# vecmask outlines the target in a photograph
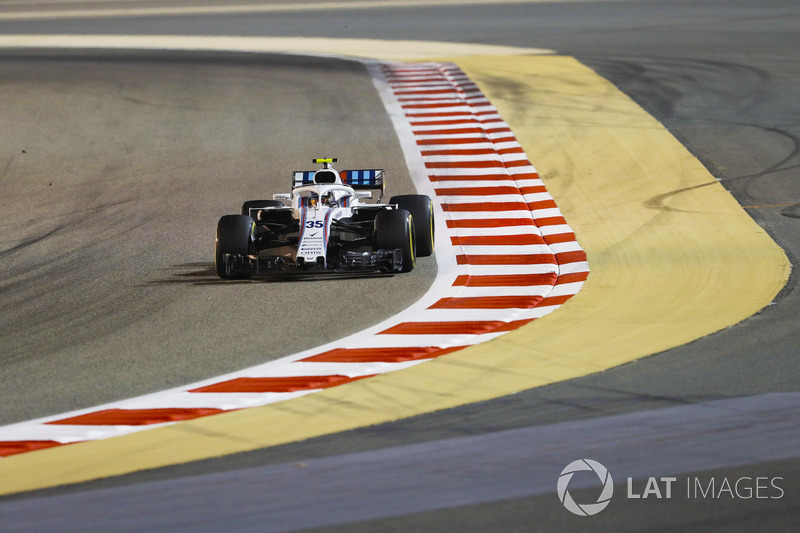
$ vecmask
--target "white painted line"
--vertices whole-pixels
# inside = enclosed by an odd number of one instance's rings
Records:
[[[509,226],[480,228],[451,228],[450,231],[457,236],[461,237],[478,236],[495,236],[501,231],[503,235],[542,235],[535,226],[513,226]]]

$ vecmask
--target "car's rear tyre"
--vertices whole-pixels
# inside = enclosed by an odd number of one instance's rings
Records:
[[[241,210],[241,214],[246,216],[250,216],[250,209],[258,209],[270,207],[280,207],[284,206],[283,202],[276,200],[251,200],[243,203]]]
[[[401,195],[391,197],[389,203],[398,205],[398,209],[403,209],[407,211],[411,214],[415,231],[415,237],[416,255],[422,257],[430,256],[434,250],[435,228],[432,201],[427,195]]]
[[[389,209],[378,212],[375,218],[375,225],[376,245],[378,249],[387,250],[401,249],[402,255],[402,272],[409,272],[414,269],[416,262],[416,255],[414,241],[414,233],[413,218],[409,212],[403,209]]]
[[[226,215],[219,220],[216,237],[215,254],[215,265],[218,275],[224,279],[241,279],[249,276],[226,271],[224,260],[224,254],[236,254],[244,256],[250,255],[253,250],[255,223],[251,217],[242,215]]]

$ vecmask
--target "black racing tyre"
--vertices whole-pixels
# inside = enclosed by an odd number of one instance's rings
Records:
[[[403,209],[386,210],[378,211],[374,221],[375,227],[376,243],[377,249],[388,250],[402,249],[402,272],[409,272],[414,269],[416,261],[416,255],[414,243],[414,228],[411,214]]]
[[[411,214],[414,225],[415,233],[416,255],[420,257],[426,257],[431,255],[434,250],[435,226],[434,221],[432,201],[427,195],[400,195],[391,197],[389,204],[397,204],[399,209],[407,210]]]
[[[251,200],[243,203],[241,211],[241,215],[250,216],[250,209],[257,209],[269,207],[280,207],[284,206],[284,202],[277,200]]]
[[[231,254],[250,255],[253,250],[253,239],[255,224],[251,217],[242,215],[225,215],[219,221],[217,230],[215,250],[215,264],[218,275],[222,278],[227,279],[246,278],[246,275],[230,274],[226,272],[223,260],[224,254]]]

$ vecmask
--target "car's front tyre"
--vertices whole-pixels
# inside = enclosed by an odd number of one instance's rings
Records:
[[[422,257],[430,256],[434,250],[435,228],[433,212],[433,207],[431,199],[426,195],[412,194],[414,195],[400,195],[391,197],[389,203],[397,205],[399,209],[408,211],[411,214],[415,231],[415,251],[417,256]]]
[[[224,279],[239,279],[249,277],[232,271],[227,267],[224,258],[226,254],[234,254],[244,256],[250,255],[254,249],[254,240],[255,222],[251,217],[243,215],[225,215],[219,220],[216,237],[215,252],[215,265],[218,275]]]
[[[409,272],[414,269],[416,262],[416,254],[414,240],[414,228],[411,214],[403,209],[388,209],[379,212],[375,218],[375,225],[376,245],[378,249],[387,250],[393,250],[400,249],[402,254],[402,272]]]

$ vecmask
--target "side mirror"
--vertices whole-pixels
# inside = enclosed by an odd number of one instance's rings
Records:
[[[372,192],[370,191],[356,191],[356,197],[359,198],[367,198],[371,199],[372,197]]]
[[[278,200],[282,200],[291,201],[291,194],[289,193],[275,193],[277,194],[273,194],[273,199]]]

